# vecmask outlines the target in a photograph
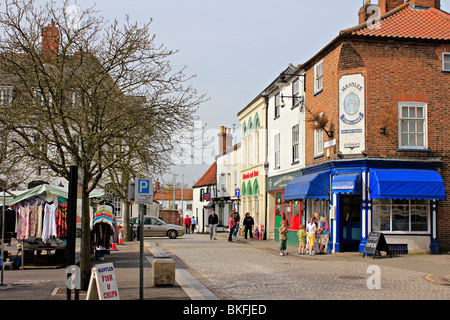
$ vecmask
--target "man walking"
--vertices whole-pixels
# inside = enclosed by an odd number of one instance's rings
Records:
[[[187,215],[184,221],[186,233],[189,234],[190,232],[191,224],[191,220],[188,215]]]
[[[243,224],[245,228],[244,230],[245,240],[247,240],[247,233],[249,233],[251,241],[252,239],[253,241],[253,236],[252,231],[254,223],[254,221],[253,219],[248,212],[247,212],[243,222]]]
[[[208,218],[208,223],[210,230],[210,240],[212,239],[217,240],[216,236],[218,220],[218,216],[215,214],[215,210],[212,210],[211,213]]]
[[[315,212],[315,217],[318,222],[318,233],[320,234],[319,238],[320,248],[318,252],[315,253],[319,254],[325,254],[328,249],[328,244],[330,236],[330,230],[328,222],[325,217],[321,216],[318,212]],[[326,251],[324,253],[324,249],[325,247]]]

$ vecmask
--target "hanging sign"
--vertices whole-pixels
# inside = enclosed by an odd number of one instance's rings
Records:
[[[365,150],[365,77],[361,74],[343,75],[339,80],[339,151],[343,154],[359,154]]]
[[[366,244],[363,255],[363,259],[366,255],[373,256],[374,260],[377,253],[381,256],[380,250],[381,251],[385,251],[391,257],[392,257],[391,253],[390,253],[388,244],[387,243],[383,234],[384,233],[376,232],[371,232],[368,236]]]
[[[120,300],[118,287],[117,286],[117,280],[115,274],[113,263],[107,263],[103,264],[95,265],[92,269],[86,300]]]

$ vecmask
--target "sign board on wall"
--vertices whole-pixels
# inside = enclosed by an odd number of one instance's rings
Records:
[[[343,154],[359,154],[365,150],[365,77],[361,74],[343,75],[339,81],[339,151]]]
[[[103,264],[96,265],[92,269],[86,300],[120,300],[118,287],[114,269],[113,263],[107,263]]]

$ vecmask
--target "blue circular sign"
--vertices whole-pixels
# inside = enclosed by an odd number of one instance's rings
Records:
[[[355,94],[353,93],[351,93],[347,95],[344,100],[344,108],[347,114],[352,115],[356,114],[357,113],[359,109],[360,103],[359,97]]]

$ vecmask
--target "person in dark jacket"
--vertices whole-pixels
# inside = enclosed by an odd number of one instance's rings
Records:
[[[217,228],[218,222],[218,216],[216,215],[214,210],[212,210],[211,213],[208,218],[208,223],[210,230],[210,240],[212,239],[217,240],[216,235]]]
[[[254,221],[253,219],[248,212],[247,212],[245,217],[243,221],[243,224],[245,228],[244,230],[245,240],[247,240],[247,232],[249,232],[250,238],[252,241],[253,239],[253,235],[252,231],[254,223]]]

